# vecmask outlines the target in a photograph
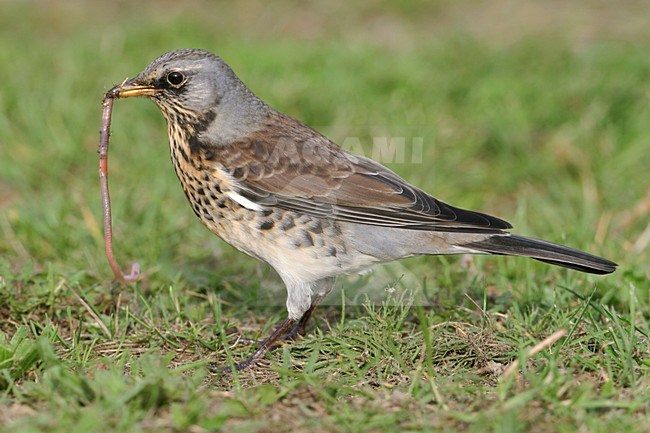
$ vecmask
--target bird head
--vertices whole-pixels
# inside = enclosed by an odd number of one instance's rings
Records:
[[[194,49],[183,49],[166,53],[157,58],[135,77],[115,86],[105,96],[112,98],[125,98],[139,96],[147,97],[157,104],[165,116],[169,125],[175,125],[183,129],[190,129],[193,134],[201,133],[210,127],[209,137],[212,141],[217,142],[245,135],[248,130],[256,128],[256,122],[265,115],[269,107],[253,94],[239,79],[232,70],[220,57],[206,50]]]
[[[224,97],[233,91],[244,87],[227,64],[219,57],[208,51],[197,49],[184,49],[166,53],[157,58],[135,77],[124,82],[112,88],[106,95],[116,98],[125,98],[137,96],[147,97],[154,101],[163,111],[179,110],[201,113],[219,106]]]

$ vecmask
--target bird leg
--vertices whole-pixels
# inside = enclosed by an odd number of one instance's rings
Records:
[[[324,298],[328,292],[324,292],[316,295],[311,304],[309,308],[302,316],[291,328],[286,334],[279,338],[279,341],[294,340],[298,334],[304,334],[306,324],[313,312],[316,308],[321,302]]]
[[[327,277],[316,282],[315,286],[319,289],[313,298],[309,309],[305,311],[301,317],[286,334],[279,338],[279,341],[293,340],[298,334],[304,334],[306,324],[313,312],[320,304],[325,297],[329,294],[333,287],[336,279],[332,277]]]
[[[317,294],[314,298],[308,310],[303,314],[299,320],[288,318],[283,321],[273,332],[270,336],[261,342],[253,354],[243,361],[236,364],[234,368],[238,371],[245,370],[252,366],[257,360],[264,356],[266,352],[272,350],[278,346],[278,342],[289,340],[293,340],[298,334],[303,332],[307,321],[311,316],[313,312],[329,291]],[[212,372],[229,372],[231,367],[219,367],[213,364],[208,367]]]

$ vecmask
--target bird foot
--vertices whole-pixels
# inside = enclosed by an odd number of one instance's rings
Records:
[[[269,351],[273,350],[278,347],[280,342],[289,341],[293,341],[300,334],[304,333],[306,324],[314,310],[319,304],[328,292],[321,292],[314,298],[310,307],[299,320],[288,318],[281,323],[267,339],[259,343],[258,347],[252,355],[245,360],[234,365],[235,371],[242,371],[249,368]],[[231,366],[220,366],[216,364],[210,364],[208,368],[210,372],[223,374],[232,372]]]
[[[261,342],[253,354],[245,360],[234,365],[235,371],[242,371],[247,369],[253,365],[256,361],[262,357],[269,351],[278,346],[278,342],[284,341],[287,339],[293,339],[303,324],[300,322],[303,322],[288,318],[281,323],[267,339]],[[232,372],[231,366],[219,366],[215,364],[210,364],[208,368],[210,372],[223,374]]]

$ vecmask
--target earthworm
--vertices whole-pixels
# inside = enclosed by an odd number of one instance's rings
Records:
[[[99,155],[99,172],[103,210],[105,253],[111,268],[117,279],[125,284],[137,281],[140,277],[140,267],[138,263],[134,262],[131,267],[130,273],[126,275],[122,273],[113,253],[111,208],[108,181],[108,149],[110,133],[110,127],[113,104],[116,94],[113,89],[107,93],[102,102],[103,109],[102,116],[102,127],[100,131],[100,135],[98,151]]]

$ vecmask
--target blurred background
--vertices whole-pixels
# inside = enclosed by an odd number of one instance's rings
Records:
[[[404,162],[388,155],[384,162],[408,180],[451,204],[491,212],[513,223],[519,233],[546,238],[604,255],[623,264],[621,274],[628,272],[644,281],[648,274],[650,146],[650,62],[648,58],[650,3],[643,1],[421,1],[374,0],[362,2],[236,1],[77,2],[0,1],[0,272],[80,274],[93,283],[111,278],[103,253],[96,149],[103,93],[114,84],[134,75],[164,51],[188,47],[206,48],[222,56],[250,88],[271,105],[309,124],[339,143],[372,157],[377,140],[398,138],[406,145]],[[180,276],[195,285],[214,286],[249,271],[263,278],[273,273],[209,236],[187,206],[170,164],[164,121],[156,107],[147,100],[117,101],[110,152],[116,251],[121,263],[138,258],[154,283]],[[480,262],[509,274],[531,270],[524,262],[491,260]],[[437,277],[426,261],[415,259],[405,263],[421,277]]]

